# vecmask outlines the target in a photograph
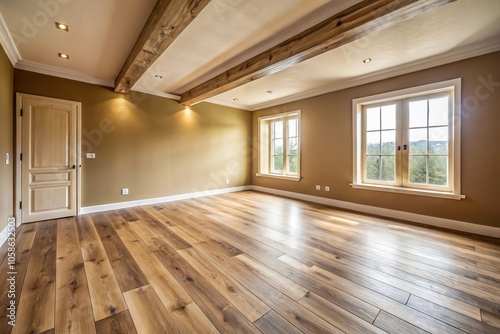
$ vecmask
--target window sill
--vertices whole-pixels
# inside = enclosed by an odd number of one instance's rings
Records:
[[[377,185],[368,184],[350,183],[351,187],[355,189],[360,189],[377,191],[397,193],[402,194],[422,196],[439,198],[448,199],[458,200],[465,199],[465,195],[454,194],[449,192],[443,192],[428,190],[414,189],[398,187]]]
[[[261,177],[265,177],[278,179],[294,181],[300,181],[301,177],[299,176],[290,176],[271,174],[266,174],[256,173],[256,176]]]

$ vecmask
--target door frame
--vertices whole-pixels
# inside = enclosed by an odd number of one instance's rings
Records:
[[[22,125],[23,120],[21,116],[21,111],[23,103],[23,99],[30,98],[42,99],[48,102],[61,103],[72,103],[77,105],[76,123],[76,176],[75,180],[76,184],[76,214],[81,215],[81,166],[82,162],[81,153],[81,130],[82,126],[81,117],[81,102],[54,98],[16,92],[16,141],[15,150],[16,154],[15,179],[15,204],[16,208],[15,211],[16,221],[19,222],[24,223],[20,206],[20,202],[22,201],[22,163],[21,159],[22,147]]]

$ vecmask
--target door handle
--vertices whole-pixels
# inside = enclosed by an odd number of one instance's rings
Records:
[[[73,164],[72,169],[76,169],[76,165],[74,165]]]

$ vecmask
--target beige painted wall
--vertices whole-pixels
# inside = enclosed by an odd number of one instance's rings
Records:
[[[14,176],[13,171],[14,151],[14,137],[13,114],[14,113],[13,104],[14,99],[13,92],[13,77],[14,69],[2,47],[0,47],[0,232],[4,230],[7,225],[7,218],[13,216],[13,192]],[[11,163],[8,165],[5,164],[5,156],[6,152],[10,154]]]
[[[16,92],[46,96],[82,102],[82,151],[96,153],[96,159],[82,159],[82,207],[143,199],[247,185],[250,181],[250,166],[249,159],[251,112],[205,103],[195,105],[189,110],[172,100],[136,92],[127,95],[117,94],[109,88],[57,78],[15,69],[14,78],[14,88]],[[130,193],[127,197],[120,194],[121,188],[129,188]],[[229,185],[223,184],[226,179],[231,180]]]
[[[500,227],[500,198],[498,193],[500,187],[500,87],[500,52],[483,56],[377,82],[254,112],[252,118],[254,143],[256,143],[258,117],[278,113],[302,109],[302,180],[298,182],[257,177],[257,162],[255,158],[252,165],[252,184],[272,188],[356,203],[491,226]],[[352,99],[455,78],[462,78],[462,164],[462,193],[466,195],[466,199],[458,201],[353,189],[349,184],[352,180]],[[315,185],[330,186],[332,192],[316,191]],[[491,79],[494,83],[486,84]]]

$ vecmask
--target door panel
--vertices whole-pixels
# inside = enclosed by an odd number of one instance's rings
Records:
[[[77,116],[79,104],[75,102],[57,101],[41,98],[24,98],[22,104],[23,111],[22,128],[22,150],[23,154],[22,167],[22,208],[23,222],[28,222],[58,218],[76,215],[77,191],[77,124]]]

